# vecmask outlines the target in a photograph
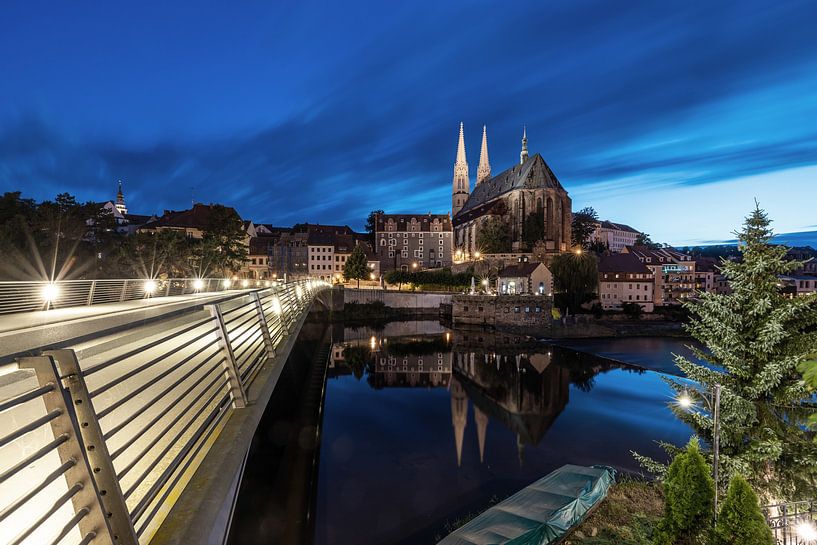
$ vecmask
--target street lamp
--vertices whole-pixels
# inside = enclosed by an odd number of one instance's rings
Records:
[[[798,537],[805,541],[807,543],[817,541],[817,529],[812,521],[803,521],[797,525],[795,530]]]
[[[712,415],[713,421],[713,477],[715,484],[714,511],[715,520],[717,520],[718,508],[718,489],[719,455],[720,423],[720,410],[721,384],[714,384],[711,398],[705,395],[700,395]],[[695,405],[694,400],[685,390],[676,400],[679,406],[687,410],[692,409]],[[817,538],[817,531],[815,531],[815,538]]]
[[[194,290],[199,291],[201,291],[204,287],[204,283],[202,279],[198,279],[194,280],[193,285]]]
[[[46,309],[50,308],[51,303],[55,301],[59,297],[60,291],[59,286],[55,283],[52,282],[45,285],[42,290],[41,294],[42,298],[46,304]]]
[[[153,295],[156,291],[158,286],[157,287],[157,283],[153,280],[149,280],[144,283],[144,284],[143,288],[146,295],[149,296]]]

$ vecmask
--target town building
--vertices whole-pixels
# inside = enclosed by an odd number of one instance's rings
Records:
[[[817,277],[808,275],[784,275],[779,277],[782,292],[787,295],[792,296],[803,296],[817,293]]]
[[[181,232],[190,238],[201,239],[211,222],[211,217],[216,206],[212,204],[208,205],[195,203],[191,209],[178,211],[172,210],[165,210],[161,216],[139,227],[138,232],[153,232],[163,230],[171,230]],[[252,223],[242,221],[244,230],[248,237],[246,243],[253,234],[254,227]],[[227,213],[239,217],[234,208],[225,206]]]
[[[644,246],[626,246],[623,252],[635,255],[646,267],[652,271],[655,282],[653,302],[657,306],[672,305],[679,304],[695,294],[695,262],[692,257],[670,248],[652,248]]]
[[[480,162],[476,185],[471,192],[464,141],[463,128],[461,123],[452,186],[452,219],[454,231],[454,247],[467,259],[481,251],[477,242],[480,229],[490,218],[498,218],[506,227],[510,240],[507,252],[527,249],[525,229],[536,229],[536,234],[531,236],[541,237],[548,252],[557,253],[567,251],[571,243],[572,202],[568,194],[545,161],[538,153],[532,156],[528,154],[526,131],[523,131],[522,146],[519,163],[492,177],[488,158],[487,133],[484,127]]]
[[[599,299],[604,310],[622,310],[624,303],[632,303],[640,305],[643,311],[649,313],[654,311],[654,300],[655,278],[652,270],[645,265],[637,256],[631,253],[619,253],[600,256],[598,264]]]
[[[401,214],[379,214],[375,221],[375,250],[381,271],[398,270],[414,270],[428,268],[450,267],[452,263],[453,240],[451,220],[446,214],[427,214],[423,215]]]
[[[635,245],[640,232],[629,226],[624,224],[604,220],[597,223],[594,231],[591,236],[591,241],[603,244],[610,252],[617,253],[622,252],[626,246],[631,246]]]
[[[542,262],[520,262],[520,263],[504,267],[499,273],[496,282],[496,290],[499,295],[518,295],[522,294],[553,295],[553,282],[552,275],[548,268]]]
[[[330,282],[340,283],[344,281],[343,274],[346,263],[356,246],[362,246],[367,257],[367,264],[370,276],[368,280],[372,281],[380,279],[380,263],[370,246],[364,239],[366,235],[354,233],[349,234],[317,230],[319,231],[309,232],[307,237],[308,259],[307,258],[309,276]]]

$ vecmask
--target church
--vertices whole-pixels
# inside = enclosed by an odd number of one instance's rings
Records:
[[[455,248],[465,259],[474,258],[478,252],[485,253],[478,242],[480,230],[488,221],[500,221],[505,231],[504,252],[530,252],[533,240],[542,240],[548,253],[558,253],[568,251],[571,245],[572,202],[568,194],[540,154],[528,155],[526,129],[523,133],[519,163],[492,177],[488,154],[487,130],[484,126],[476,183],[473,193],[470,189],[469,171],[466,156],[463,127],[461,122],[454,173],[452,192],[452,218]]]

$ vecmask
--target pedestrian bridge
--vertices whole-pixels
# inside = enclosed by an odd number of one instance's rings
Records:
[[[317,303],[328,307],[329,284],[310,280],[284,283],[234,282],[213,279],[87,281],[63,283],[0,282],[0,544],[113,544],[224,543],[228,531],[232,510],[250,443],[294,341],[310,309]]]

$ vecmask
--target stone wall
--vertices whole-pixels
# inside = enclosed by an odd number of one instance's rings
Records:
[[[454,295],[452,299],[452,322],[455,327],[461,325],[520,328],[520,330],[529,330],[544,331],[551,329],[552,317],[551,313],[552,305],[552,298],[545,296],[510,296]]]
[[[355,303],[364,304],[378,301],[384,303],[387,307],[409,309],[439,309],[441,303],[450,303],[453,294],[449,293],[417,292],[404,292],[384,290],[352,289],[346,288],[342,290],[344,303]]]

